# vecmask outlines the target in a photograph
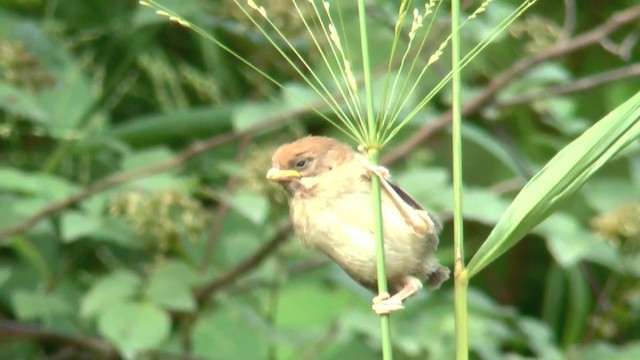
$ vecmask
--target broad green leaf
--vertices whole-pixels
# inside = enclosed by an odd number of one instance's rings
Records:
[[[242,192],[238,192],[231,197],[223,196],[232,208],[241,215],[256,225],[262,224],[266,219],[270,208],[269,203],[265,196],[258,193],[247,190],[243,190]]]
[[[610,175],[608,176],[597,177],[585,184],[581,193],[591,208],[599,212],[604,213],[614,211],[619,206],[634,201],[640,201],[640,188],[627,179]],[[612,191],[613,188],[617,191]]]
[[[378,353],[370,347],[365,344],[360,338],[353,336],[353,338],[348,341],[342,341],[337,344],[328,344],[329,346],[323,349],[323,352],[319,356],[318,360],[332,360],[355,359],[374,359],[379,357]]]
[[[321,99],[317,93],[313,89],[308,86],[303,85],[299,83],[290,83],[285,85],[282,91],[282,97],[288,108],[292,108],[301,106],[301,104],[313,104],[320,103]]]
[[[67,137],[71,135],[76,136],[75,132],[85,119],[86,114],[97,100],[98,95],[95,91],[89,79],[84,75],[80,66],[70,61],[63,69],[58,70],[56,83],[55,87],[41,92],[38,96],[41,107],[47,110],[50,121],[45,125],[53,136]]]
[[[124,301],[133,297],[138,291],[140,284],[140,279],[136,274],[127,270],[118,270],[110,274],[95,282],[92,287],[82,300],[80,312],[85,317],[98,315],[98,314],[111,306],[115,303]]]
[[[11,272],[12,268],[8,266],[4,266],[0,267],[0,290],[4,284],[11,276]]]
[[[59,199],[70,195],[76,188],[74,185],[65,179],[44,173],[36,172],[28,172],[10,167],[0,167],[0,190],[15,192],[44,197],[47,199]]]
[[[154,304],[135,302],[122,302],[108,307],[104,313],[100,315],[98,326],[100,333],[106,338],[114,343],[121,353],[127,359],[135,359],[140,352],[146,350],[159,346],[169,336],[171,324],[169,315]]]
[[[101,228],[100,219],[96,217],[84,214],[84,213],[76,211],[70,211],[63,213],[61,221],[61,231],[63,240],[68,243],[78,239],[84,236],[92,235],[95,232]]]
[[[26,237],[22,236],[18,236],[12,243],[12,247],[16,252],[18,254],[26,260],[33,269],[37,269],[41,277],[47,281],[51,281],[53,264],[45,258],[45,255],[40,248]]]
[[[601,342],[596,342],[571,351],[570,359],[591,360],[599,360],[603,359],[610,360],[635,360],[640,358],[640,341],[633,341],[621,346],[617,346],[609,343]]]
[[[36,99],[29,93],[0,82],[0,109],[4,110],[7,114],[10,114],[28,119],[37,123],[42,123],[48,120],[48,113],[38,104]]]
[[[187,264],[176,261],[168,261],[163,263],[155,269],[151,276],[145,292],[148,298],[154,302],[170,310],[185,311],[190,311],[195,310],[196,305],[192,290],[193,285],[198,284],[199,278],[195,270],[189,267]]]
[[[451,210],[451,203],[452,191],[451,189],[449,175],[446,169],[430,167],[428,168],[413,168],[400,173],[393,178],[405,191],[421,203],[426,208],[433,210]]]
[[[281,113],[285,104],[280,100],[276,100],[265,103],[248,103],[237,109],[232,116],[232,122],[233,126],[236,131],[241,131],[249,129],[269,119],[270,117]]]
[[[463,214],[465,219],[474,220],[482,223],[491,225],[495,224],[508,206],[508,202],[497,194],[488,189],[480,188],[470,188],[464,190],[464,195]]]
[[[463,135],[464,139],[475,143],[484,149],[492,155],[502,164],[510,169],[514,174],[518,174],[521,172],[518,165],[506,147],[496,140],[494,136],[491,136],[488,132],[477,126],[471,125],[464,125],[462,136]],[[496,164],[495,166],[500,166]]]
[[[135,170],[172,159],[173,153],[165,147],[159,147],[155,148],[151,148],[133,153],[126,157],[123,161],[123,170]],[[185,184],[179,177],[174,174],[175,170],[170,170],[135,180],[126,184],[126,187],[135,189],[154,190],[160,190],[170,188],[184,188]]]
[[[122,164],[123,170],[133,170],[146,167],[152,164],[161,162],[166,161],[172,158],[173,154],[168,148],[162,147],[155,147],[133,153],[128,156],[124,159]]]
[[[535,226],[548,216],[558,205],[563,200],[574,193],[596,171],[607,161],[640,135],[640,92],[595,124],[562,150],[537,174],[532,178],[513,201],[487,239],[469,262],[467,269],[470,277],[476,274],[518,242]]]
[[[554,336],[548,325],[540,321],[525,317],[526,318],[519,318],[517,324],[520,331],[528,341],[529,345],[536,354],[538,359],[553,360],[559,360],[564,358],[562,354],[555,344]]]
[[[338,318],[353,298],[349,292],[345,291],[327,289],[317,284],[298,283],[291,284],[281,290],[276,321],[279,327],[290,328],[309,329],[315,326],[327,326],[333,321]],[[309,306],[313,307],[314,311],[309,311]]]
[[[622,265],[619,261],[619,256],[616,251],[605,239],[597,237],[593,232],[583,228],[574,218],[564,214],[556,213],[547,219],[533,230],[536,233],[541,235],[546,238],[549,250],[559,264],[566,268],[574,265],[583,260],[590,260],[601,264],[613,269],[622,270]]]
[[[222,133],[231,128],[231,115],[236,107],[232,105],[207,108],[193,108],[186,110],[179,110],[142,116],[130,119],[126,123],[116,125],[111,132],[112,136],[133,146],[144,147],[167,144],[172,141],[207,137]]]
[[[260,331],[261,327],[256,324],[257,320],[253,314],[250,315],[246,308],[233,304],[219,303],[216,313],[205,313],[199,316],[193,329],[192,341],[193,345],[193,352],[195,356],[205,358],[214,358],[218,360],[254,359],[268,359],[267,336],[266,331]]]
[[[19,320],[40,320],[49,321],[53,315],[67,314],[72,312],[72,308],[68,302],[62,297],[55,293],[32,292],[20,289],[15,291],[11,295],[11,299],[13,308]]]

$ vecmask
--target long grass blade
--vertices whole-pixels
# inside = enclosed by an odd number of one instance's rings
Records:
[[[554,211],[558,204],[579,189],[599,168],[620,151],[640,136],[640,92],[639,92],[595,124],[563,149],[541,170],[530,180],[510,205],[486,240],[468,264],[467,269],[471,278],[523,238],[530,230]]]

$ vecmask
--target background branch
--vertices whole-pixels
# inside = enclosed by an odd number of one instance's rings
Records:
[[[115,347],[107,341],[97,338],[81,337],[65,334],[51,330],[45,329],[32,325],[24,324],[6,320],[0,320],[0,338],[2,341],[15,340],[32,340],[55,344],[63,344],[100,353],[108,358],[119,358],[118,353]]]
[[[202,286],[195,291],[196,300],[200,304],[206,303],[216,291],[235,282],[240,277],[258,266],[272,253],[276,251],[279,247],[288,237],[292,229],[290,224],[288,223],[279,228],[270,240],[257,250],[253,254],[237,265],[211,281]]]
[[[567,84],[563,84],[547,88],[530,94],[526,94],[496,101],[497,105],[502,107],[519,105],[542,99],[575,92],[587,90],[610,82],[621,80],[627,78],[632,78],[640,76],[640,63],[605,72],[582,78]]]

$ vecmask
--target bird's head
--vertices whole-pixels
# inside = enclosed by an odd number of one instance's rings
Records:
[[[352,149],[348,146],[332,138],[316,136],[308,136],[281,146],[277,149],[272,158],[272,166],[267,175],[267,179],[282,184],[291,194],[302,185],[306,188],[310,188],[314,186],[321,176],[331,171],[336,167],[352,159],[354,155]]]

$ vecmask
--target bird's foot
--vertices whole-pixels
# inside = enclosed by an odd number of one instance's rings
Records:
[[[371,175],[374,174],[379,177],[381,181],[385,181],[384,180],[389,178],[390,174],[389,170],[385,167],[380,165],[375,165],[366,159],[362,159],[364,160],[362,161],[365,171],[365,175],[367,178],[371,178]]]
[[[404,307],[402,300],[396,297],[391,297],[388,293],[384,292],[379,294],[373,299],[373,303],[372,308],[375,313],[379,315],[387,315],[393,312],[403,309]]]

